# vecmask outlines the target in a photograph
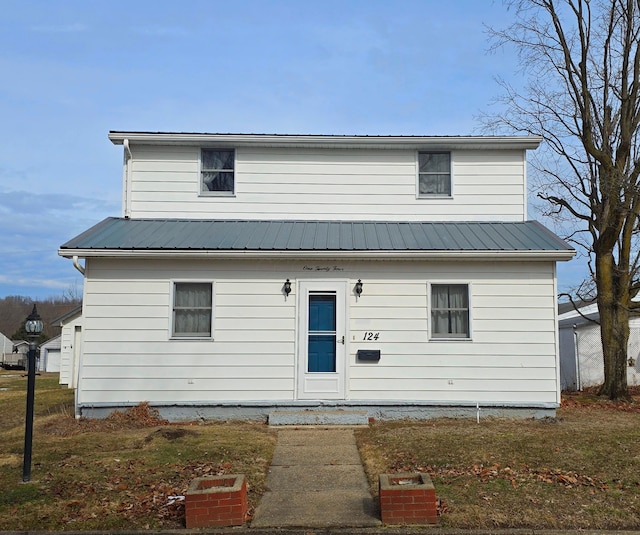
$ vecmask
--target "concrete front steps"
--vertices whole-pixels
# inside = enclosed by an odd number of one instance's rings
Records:
[[[369,421],[369,417],[367,411],[362,410],[334,409],[308,409],[304,410],[275,410],[269,413],[268,420],[269,425],[276,426],[299,425],[335,425],[339,426],[350,425],[368,425]]]

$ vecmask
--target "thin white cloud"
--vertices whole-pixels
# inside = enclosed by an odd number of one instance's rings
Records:
[[[54,279],[40,278],[12,277],[4,275],[0,275],[0,284],[5,285],[9,285],[33,288],[44,288],[56,290],[64,290],[70,287],[74,281],[74,277],[69,277],[68,280]]]

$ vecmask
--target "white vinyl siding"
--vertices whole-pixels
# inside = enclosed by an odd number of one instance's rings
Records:
[[[132,145],[130,197],[125,208],[135,218],[252,219],[385,220],[426,221],[523,221],[526,213],[525,159],[523,150],[457,150],[451,152],[451,164],[455,193],[453,197],[419,197],[416,193],[416,152],[412,150],[320,149],[237,148],[235,152],[235,196],[200,195],[200,148],[172,146],[155,147]]]
[[[299,280],[326,279],[331,276],[315,267],[338,266],[335,278],[349,281],[347,338],[347,399],[358,401],[398,401],[488,403],[557,403],[554,268],[552,262],[374,262],[330,260],[288,261],[154,260],[87,259],[87,278],[85,284],[83,362],[78,402],[86,406],[102,403],[209,403],[229,401],[293,401],[296,397],[296,305]],[[172,314],[171,281],[203,281],[215,279],[215,340],[167,340]],[[428,282],[443,281],[452,284],[469,284],[473,317],[473,340],[429,343]],[[357,362],[358,349],[379,349],[382,355],[379,362]],[[292,294],[286,300],[281,288],[288,277],[292,283]],[[357,300],[352,287],[361,278],[365,289]],[[366,332],[379,333],[378,339],[364,340]]]
[[[558,401],[555,364],[556,334],[553,268],[551,263],[444,263],[429,266],[422,270],[406,265],[405,269],[394,267],[393,276],[371,281],[364,272],[359,274],[366,285],[357,307],[351,306],[351,350],[353,354],[359,349],[380,349],[382,358],[376,363],[354,362],[350,370],[350,392],[352,400],[403,400],[466,403],[552,403]],[[428,285],[419,278],[470,285],[470,301],[473,317],[473,340],[449,340],[445,343],[429,343]],[[377,341],[362,341],[362,331],[381,333]]]
[[[59,384],[66,385],[72,389],[73,352],[73,329],[65,328],[63,327],[61,334],[61,344],[60,367]]]

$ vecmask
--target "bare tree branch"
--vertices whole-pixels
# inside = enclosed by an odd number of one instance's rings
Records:
[[[605,383],[600,391],[612,398],[628,397],[626,378],[626,351],[629,311],[639,306],[635,299],[640,289],[640,0],[504,0],[507,7],[515,10],[515,20],[508,28],[497,30],[489,28],[493,48],[512,45],[518,52],[526,82],[521,90],[499,80],[504,94],[498,101],[505,107],[502,113],[482,116],[480,121],[494,132],[516,132],[543,136],[545,142],[533,166],[538,198],[547,202],[545,212],[566,228],[567,240],[582,247],[597,293],[605,366]]]

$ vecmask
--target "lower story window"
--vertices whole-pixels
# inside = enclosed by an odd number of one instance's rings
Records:
[[[469,303],[469,288],[467,284],[431,284],[431,338],[470,338]]]
[[[173,301],[173,322],[172,337],[194,338],[211,337],[212,333],[213,299],[212,282],[175,282],[174,286]]]

